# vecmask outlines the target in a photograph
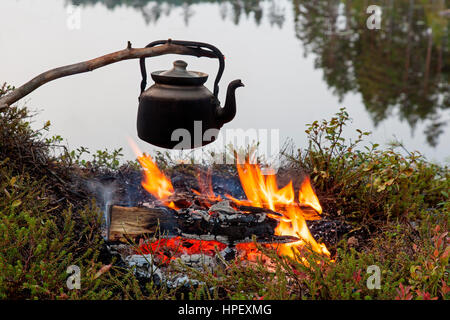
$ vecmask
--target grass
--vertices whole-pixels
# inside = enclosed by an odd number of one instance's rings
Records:
[[[302,264],[285,257],[278,257],[273,251],[261,248],[269,260],[252,263],[232,263],[213,272],[200,272],[181,265],[182,270],[200,280],[204,284],[185,292],[158,286],[151,281],[143,282],[135,277],[132,270],[121,268],[115,259],[105,255],[104,244],[100,234],[100,213],[88,194],[84,194],[71,183],[71,177],[80,175],[88,177],[99,170],[119,170],[118,158],[121,152],[97,152],[90,162],[81,160],[81,155],[87,150],[66,151],[57,157],[55,151],[61,138],[45,139],[43,133],[48,129],[49,123],[40,130],[31,130],[29,112],[24,108],[13,107],[0,115],[0,263],[0,298],[5,299],[281,299],[449,299],[448,261],[450,250],[448,233],[450,204],[448,200],[450,187],[448,168],[428,162],[420,153],[403,151],[401,144],[383,150],[377,145],[366,146],[365,141],[369,133],[357,130],[355,141],[342,138],[350,118],[343,108],[333,119],[314,122],[308,126],[306,133],[310,143],[307,149],[284,151],[284,169],[310,174],[312,180],[328,218],[338,219],[354,225],[354,230],[365,230],[363,241],[357,246],[349,244],[350,233],[332,247],[334,262],[316,255],[306,248],[302,254],[310,263]],[[68,278],[67,269],[71,264],[81,268],[81,290],[69,290],[65,284]],[[380,289],[369,289],[366,282],[373,283],[372,273],[366,271],[376,265],[380,271]],[[13,88],[4,87],[0,90],[0,96]]]
[[[445,240],[447,233],[427,218],[420,226],[414,242],[410,238],[413,231],[403,229],[400,225],[387,227],[371,240],[370,247],[360,252],[346,246],[344,241],[338,248],[333,262],[309,252],[302,253],[308,258],[309,265],[295,262],[290,259],[279,257],[270,252],[265,252],[272,260],[272,266],[269,270],[266,263],[260,262],[251,267],[236,265],[229,266],[222,274],[208,274],[192,272],[209,286],[215,288],[214,293],[207,297],[220,297],[220,292],[226,292],[228,298],[235,299],[362,299],[370,300],[377,299],[448,299],[450,290],[448,284],[448,256],[450,252]],[[377,266],[380,271],[380,289],[369,289],[367,283],[372,283],[369,266]]]

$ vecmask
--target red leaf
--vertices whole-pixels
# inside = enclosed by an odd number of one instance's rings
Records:
[[[443,280],[441,280],[442,285],[441,292],[444,297],[449,291],[450,293],[450,287],[448,286],[447,285],[445,281]]]
[[[436,256],[436,259],[439,255],[439,251],[436,249],[433,254],[435,258]]]
[[[441,256],[442,259],[445,259],[449,256],[450,252],[450,246],[447,246],[444,252]]]
[[[440,225],[437,225],[434,230],[436,233],[440,231]]]
[[[353,278],[357,284],[358,283],[361,281],[362,278],[361,275],[361,269],[357,270],[359,271],[353,273]]]
[[[410,293],[411,286],[404,287],[401,282],[399,285],[399,289],[396,289],[396,290],[398,294],[395,300],[411,300],[412,298],[412,293]]]

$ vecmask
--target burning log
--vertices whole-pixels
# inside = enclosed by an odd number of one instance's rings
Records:
[[[109,206],[107,214],[108,219],[107,226],[108,224],[107,237],[109,241],[123,241],[129,239],[133,239],[146,234],[154,234],[158,231],[158,227],[166,232],[170,230],[170,226],[176,225],[176,217],[166,208],[127,207],[115,206]]]
[[[275,236],[275,230],[279,223],[276,219],[262,210],[243,213],[235,210],[226,204],[219,203],[206,210],[187,208],[176,210],[166,207],[149,208],[145,207],[132,207],[110,206],[108,212],[108,241],[124,241],[131,240],[148,235],[154,235],[158,232],[164,237],[174,237],[179,236],[189,239],[208,241],[218,241],[230,245],[252,242],[254,238],[259,243],[288,243],[298,241],[298,238],[290,236]]]

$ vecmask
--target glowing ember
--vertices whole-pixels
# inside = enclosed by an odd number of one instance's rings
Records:
[[[202,254],[210,256],[214,256],[217,251],[221,251],[227,248],[225,244],[215,241],[205,241],[186,239],[179,237],[168,239],[161,239],[151,243],[141,244],[137,253],[142,254],[152,254],[159,258],[162,262],[167,264],[171,261],[179,257],[184,254],[190,255],[195,254]]]

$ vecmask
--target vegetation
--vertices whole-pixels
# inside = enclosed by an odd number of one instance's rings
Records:
[[[428,215],[422,222],[417,231],[412,231],[407,227],[399,224],[387,226],[374,237],[370,246],[361,252],[346,246],[344,241],[340,244],[334,261],[325,260],[317,255],[306,251],[301,254],[307,257],[309,264],[295,262],[291,259],[279,257],[271,252],[264,251],[272,260],[271,269],[262,261],[249,268],[238,265],[231,265],[220,274],[202,273],[191,270],[193,275],[215,289],[213,293],[204,290],[199,296],[205,298],[220,298],[220,292],[226,292],[228,297],[232,299],[359,299],[423,300],[450,299],[450,290],[448,280],[448,257],[450,252],[447,235],[437,223],[447,224],[449,220],[436,222]],[[381,275],[380,289],[368,289],[367,282],[371,283],[369,266],[380,267]]]
[[[329,203],[325,200],[326,211],[337,216],[344,216],[346,220],[358,221],[364,225],[371,225],[377,222],[385,222],[399,220],[406,221],[419,219],[423,210],[437,209],[442,210],[448,199],[450,187],[450,173],[447,167],[443,167],[429,162],[418,152],[410,152],[404,149],[401,143],[394,143],[390,148],[380,151],[379,144],[364,145],[364,138],[371,134],[357,129],[356,140],[345,140],[343,136],[346,124],[351,120],[344,108],[330,120],[316,121],[310,125],[306,131],[310,147],[306,150],[300,150],[296,153],[286,154],[290,161],[290,165],[305,170],[311,174],[312,180],[324,199],[332,199]]]
[[[100,170],[112,172],[119,170],[118,159],[120,151],[112,153],[98,152],[90,163],[82,160],[80,154],[87,153],[85,149],[57,153],[59,138],[46,139],[43,134],[50,124],[39,130],[32,130],[29,124],[30,116],[26,108],[13,107],[0,114],[0,252],[0,297],[4,299],[171,299],[178,298],[201,299],[449,299],[449,272],[450,239],[448,233],[450,205],[448,200],[450,185],[448,168],[427,162],[420,154],[407,152],[396,146],[383,151],[376,145],[364,146],[364,139],[369,134],[358,130],[356,141],[343,139],[345,125],[351,120],[343,108],[333,119],[314,122],[305,130],[311,145],[305,150],[284,152],[287,169],[310,173],[327,217],[351,223],[354,229],[330,248],[332,260],[316,255],[306,248],[301,253],[309,263],[300,263],[284,257],[279,257],[271,250],[260,248],[264,256],[252,263],[234,262],[212,272],[199,272],[184,266],[173,266],[191,275],[202,282],[186,292],[179,289],[170,289],[151,280],[143,281],[137,278],[131,269],[123,268],[115,258],[106,255],[100,228],[100,213],[89,194],[85,194],[72,183],[72,176],[90,177]],[[72,265],[80,266],[82,278],[80,290],[69,290],[66,285],[67,268]],[[372,265],[379,266],[381,273],[380,289],[369,289],[366,284],[371,274],[366,271]],[[356,230],[364,230],[359,246],[349,240]],[[0,95],[14,88],[2,87]],[[138,170],[133,164],[126,164],[133,170]]]

